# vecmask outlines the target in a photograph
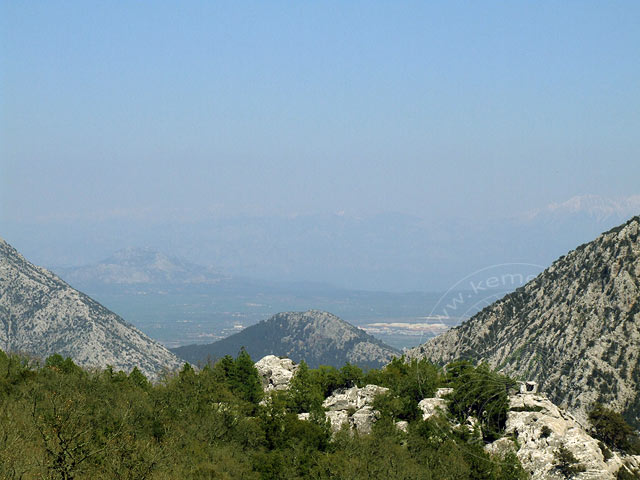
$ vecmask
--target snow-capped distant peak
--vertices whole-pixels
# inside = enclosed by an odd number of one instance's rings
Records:
[[[626,218],[636,215],[640,213],[640,194],[615,199],[598,195],[591,194],[575,196],[563,202],[549,204],[545,207],[541,209],[537,209],[527,213],[525,217],[530,220],[544,215],[565,215],[586,214],[600,221],[605,220],[613,216],[618,216]]]

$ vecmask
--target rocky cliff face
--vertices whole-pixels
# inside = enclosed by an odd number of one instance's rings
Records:
[[[195,345],[180,347],[172,350],[181,357],[194,363],[205,362],[209,359],[214,360],[228,354],[235,356],[243,345],[253,358],[259,358],[270,354],[289,357],[297,363],[304,359],[312,369],[322,364],[339,368],[347,362],[364,367],[379,367],[389,362],[399,352],[373,337],[362,330],[327,312],[313,310],[305,312],[289,312],[277,314],[236,334],[209,345]]]
[[[424,357],[441,364],[463,358],[485,361],[515,378],[536,380],[554,403],[569,409],[584,420],[585,411],[594,401],[598,400],[623,413],[627,420],[638,429],[640,424],[640,217],[635,217],[627,223],[603,234],[593,241],[577,248],[558,260],[531,282],[481,311],[465,323],[408,352],[410,356]]]
[[[136,366],[144,373],[154,379],[162,370],[173,370],[180,366],[180,360],[164,347],[151,339],[115,314],[85,295],[71,287],[51,272],[30,263],[6,242],[0,238],[0,349],[9,352],[20,352],[43,358],[55,353],[70,357],[81,366],[103,368],[110,364],[114,369],[129,371]]]

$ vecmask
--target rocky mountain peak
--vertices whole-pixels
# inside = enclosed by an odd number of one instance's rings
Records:
[[[235,355],[243,346],[254,359],[269,355],[286,356],[297,362],[304,360],[313,368],[321,364],[334,366],[338,368],[348,362],[364,367],[379,367],[389,362],[399,352],[355,326],[330,313],[317,310],[311,310],[304,312],[285,312],[276,314],[269,318],[217,342],[206,345],[190,345],[172,349],[176,354],[190,362],[201,363],[228,355]]]

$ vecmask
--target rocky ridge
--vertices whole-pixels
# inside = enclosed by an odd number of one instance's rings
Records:
[[[4,240],[0,239],[0,349],[9,352],[23,353],[42,358],[55,353],[70,357],[80,366],[105,368],[108,364],[115,369],[129,371],[137,366],[147,377],[156,378],[163,371],[171,371],[180,367],[181,361],[165,347],[151,339],[133,326],[86,295],[74,289],[50,271],[30,263]]]
[[[484,361],[514,378],[536,380],[554,403],[572,411],[582,420],[586,418],[585,411],[593,402],[600,401],[623,413],[629,423],[640,429],[640,217],[634,217],[625,224],[606,232],[593,241],[577,248],[555,262],[535,279],[486,308],[461,325],[409,351],[407,356],[420,358],[425,357],[436,363],[445,364],[457,359]]]

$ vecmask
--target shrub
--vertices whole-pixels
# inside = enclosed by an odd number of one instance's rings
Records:
[[[610,448],[619,450],[628,454],[640,454],[639,440],[637,435],[634,431],[631,426],[627,424],[621,414],[605,407],[597,402],[588,413],[592,426],[591,434]]]
[[[625,465],[622,465],[617,472],[616,477],[617,480],[640,480],[640,476],[636,473],[632,473]]]
[[[541,433],[540,438],[548,438],[552,434],[552,430],[546,425],[544,425],[541,430]]]
[[[305,360],[301,361],[295,374],[292,380],[288,391],[289,407],[293,413],[316,412],[322,408],[323,397],[321,387],[312,381],[312,376]]]
[[[583,465],[579,464],[572,452],[563,445],[561,445],[554,453],[556,464],[555,468],[568,479],[579,473],[586,471],[586,469]]]
[[[610,460],[613,456],[613,455],[610,449],[601,441],[599,441],[598,444],[600,449],[603,454],[605,461]]]
[[[485,364],[474,367],[470,362],[457,362],[447,366],[447,380],[453,386],[454,390],[449,399],[449,408],[451,412],[461,423],[465,422],[467,417],[474,416],[480,421],[483,437],[487,441],[492,441],[500,437],[504,431],[509,405],[508,392],[515,384],[514,380],[493,371]]]

